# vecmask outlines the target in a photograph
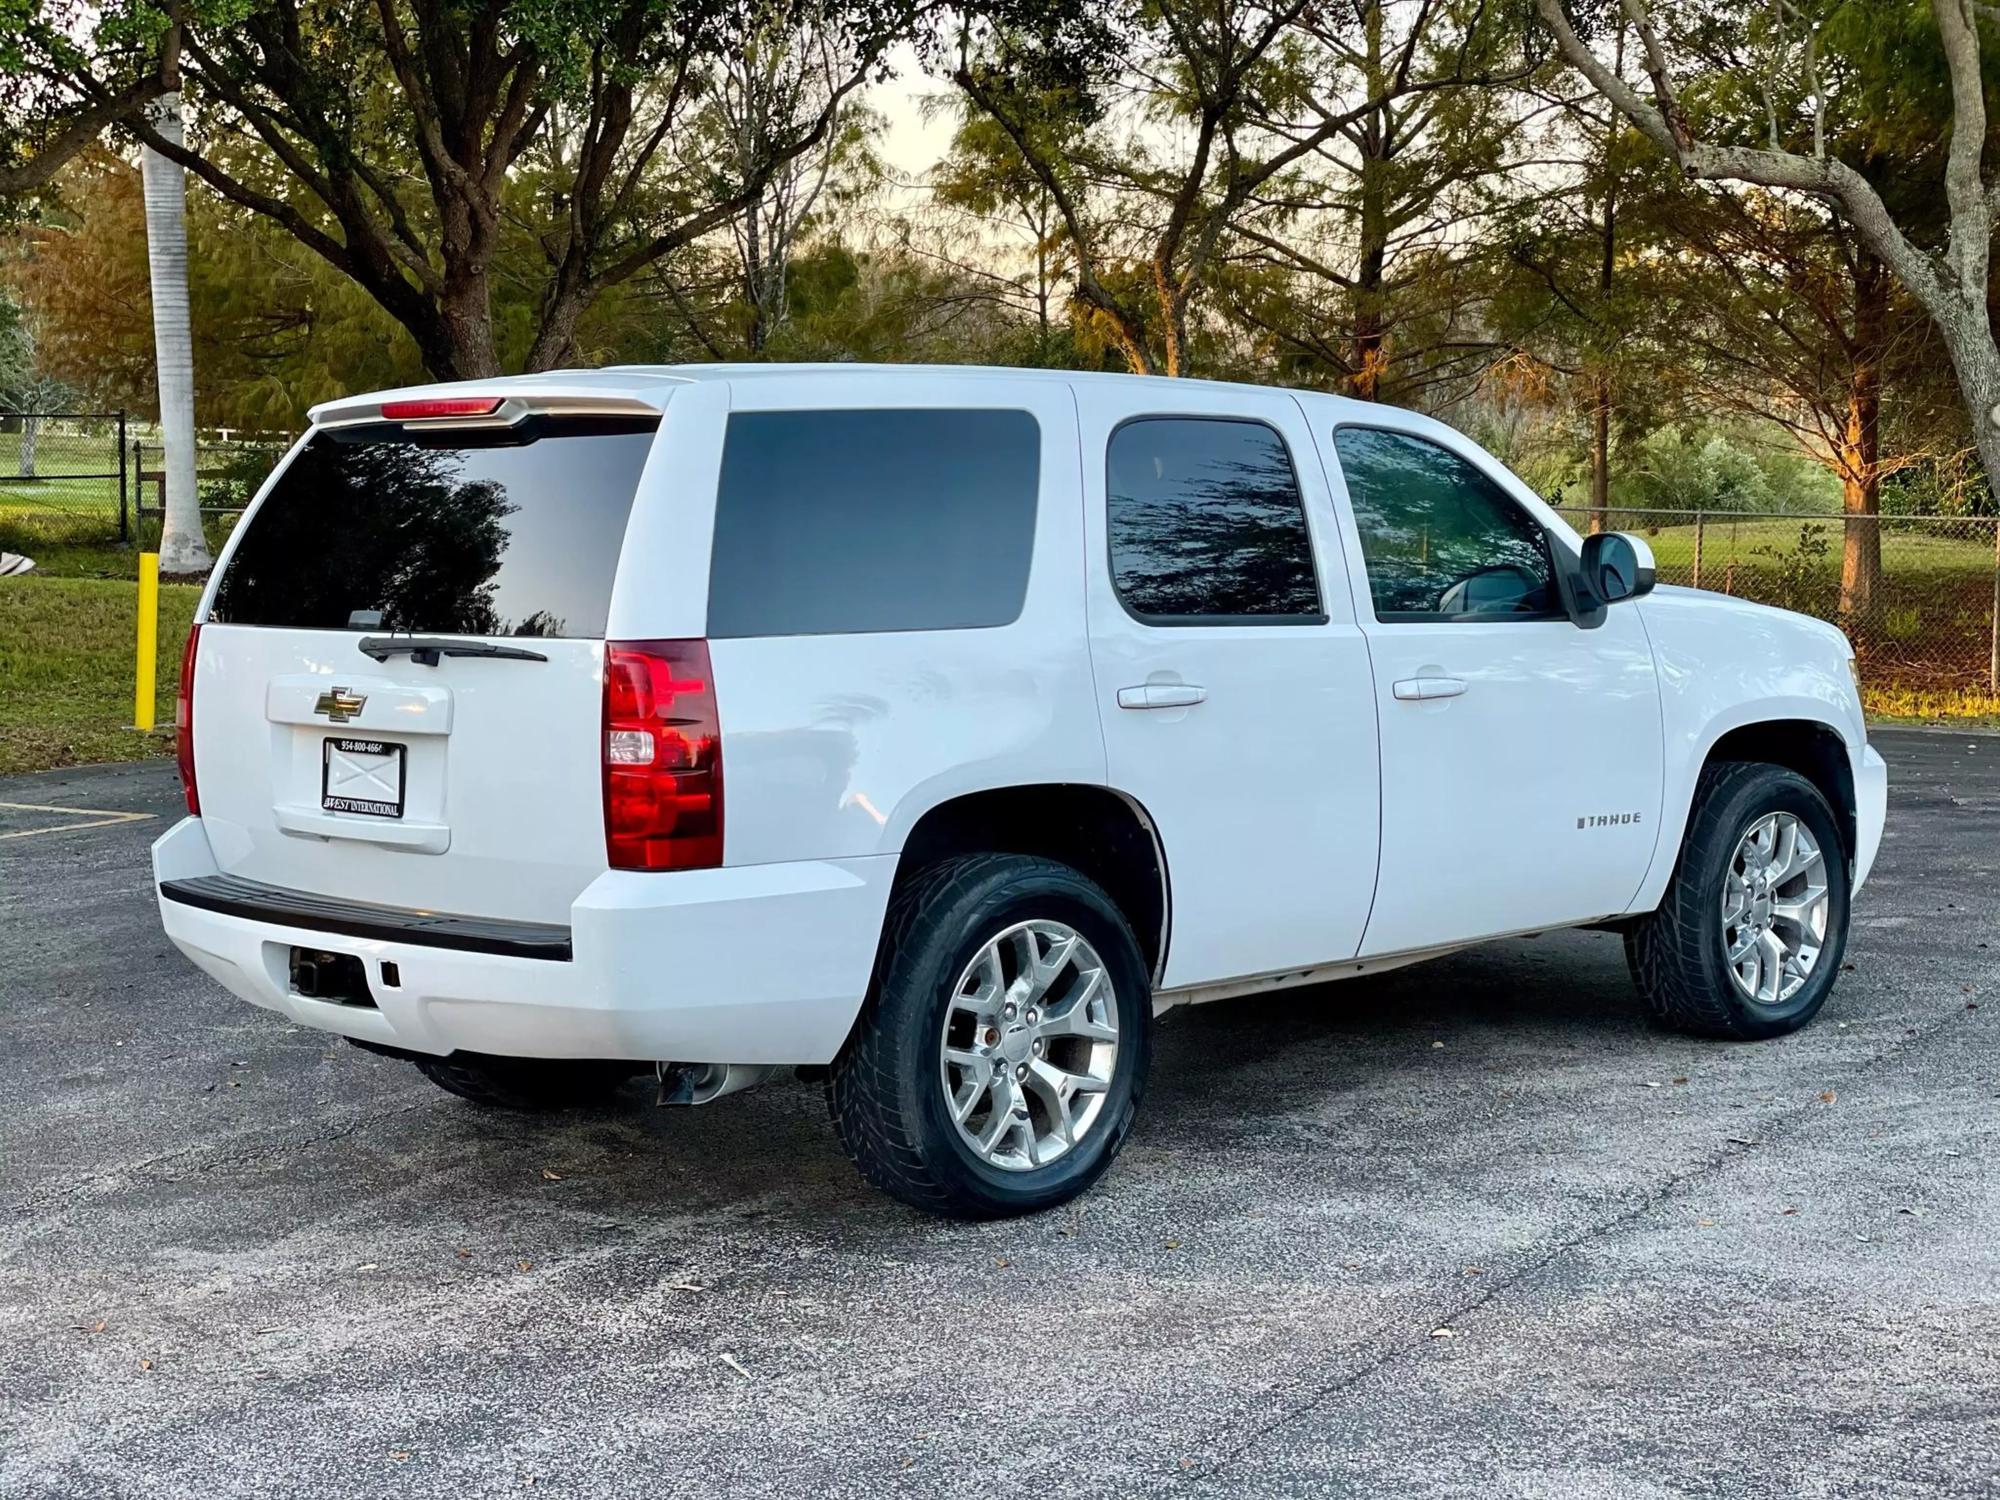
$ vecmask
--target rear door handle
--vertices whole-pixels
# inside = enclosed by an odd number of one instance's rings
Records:
[[[1415,701],[1455,697],[1464,694],[1468,684],[1462,679],[1446,677],[1424,677],[1399,680],[1393,684],[1392,690],[1394,698],[1404,701]]]
[[[1206,696],[1205,688],[1197,685],[1173,683],[1153,683],[1122,688],[1117,692],[1117,702],[1121,708],[1138,710],[1188,707],[1202,703]]]

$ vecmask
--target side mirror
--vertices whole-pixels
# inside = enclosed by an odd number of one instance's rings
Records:
[[[1656,575],[1654,555],[1645,540],[1633,534],[1617,532],[1591,534],[1584,540],[1580,554],[1579,573],[1584,589],[1599,607],[1642,596],[1653,589]]]

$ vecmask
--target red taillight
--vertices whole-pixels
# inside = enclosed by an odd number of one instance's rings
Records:
[[[389,420],[411,420],[490,415],[501,406],[501,398],[443,398],[390,402],[384,403],[381,409],[382,418]]]
[[[608,862],[612,868],[642,870],[706,868],[721,864],[723,841],[723,783],[719,719],[705,640],[607,642],[603,704],[604,811]]]
[[[193,706],[194,676],[200,627],[198,623],[190,627],[184,649],[175,706],[176,750],[179,774],[183,785],[187,810],[192,815],[199,815],[200,810],[195,767],[193,732]]]

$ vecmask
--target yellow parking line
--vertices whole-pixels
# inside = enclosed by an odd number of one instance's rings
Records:
[[[88,821],[66,823],[54,827],[23,830],[0,834],[0,841],[62,832],[75,831],[156,818],[156,814],[17,803],[0,801],[0,811],[40,812],[82,817]]]

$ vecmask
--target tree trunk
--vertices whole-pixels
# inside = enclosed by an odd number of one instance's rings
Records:
[[[149,148],[142,150],[142,174],[160,415],[166,482],[164,521],[159,555],[161,571],[170,574],[204,574],[213,565],[201,524],[196,476],[193,359],[188,293],[184,171]],[[148,106],[155,131],[171,144],[182,142],[181,99],[177,91],[166,94]]]
[[[1609,493],[1610,459],[1609,451],[1612,386],[1609,372],[1601,367],[1593,375],[1590,505],[1588,529],[1592,535],[1606,530]]]
[[[1154,268],[1155,285],[1162,317],[1164,340],[1162,373],[1171,378],[1186,374],[1187,306],[1187,290],[1181,286],[1166,264],[1156,260]]]
[[[746,333],[746,347],[753,357],[762,353],[768,340],[767,277],[760,231],[761,227],[762,197],[760,193],[749,205],[744,218],[743,263],[745,296],[750,309],[750,320]]]
[[[1373,110],[1362,127],[1359,169],[1359,237],[1348,393],[1361,400],[1378,400],[1387,356],[1384,299],[1388,237],[1388,189],[1389,123],[1386,107]],[[1389,88],[1382,57],[1383,6],[1377,0],[1369,5],[1364,17],[1367,56],[1364,78],[1371,97],[1381,98]]]
[[[1888,296],[1886,270],[1874,256],[1862,250],[1857,256],[1854,293],[1854,355],[1850,369],[1847,414],[1840,448],[1840,467],[1846,520],[1839,609],[1850,630],[1870,621],[1877,606],[1882,573],[1879,521],[1879,433],[1881,361]]]
[[[21,431],[21,440],[18,451],[17,473],[20,478],[36,478],[37,448],[40,420],[39,416],[29,415],[22,418]]]
[[[1369,122],[1364,137],[1366,144],[1360,162],[1360,224],[1359,253],[1354,289],[1354,312],[1348,393],[1361,400],[1378,400],[1387,359],[1385,305],[1386,260],[1389,234],[1384,133],[1379,116]]]
[[[1610,471],[1610,429],[1613,387],[1608,348],[1600,348],[1592,388],[1592,458],[1590,533],[1606,530]],[[1600,236],[1600,256],[1597,286],[1599,331],[1608,312],[1615,283],[1617,247],[1617,185],[1611,169],[1617,134],[1617,118],[1614,112],[1607,120],[1604,147],[1605,178]],[[1619,25],[1614,67],[1622,70],[1624,27]]]

